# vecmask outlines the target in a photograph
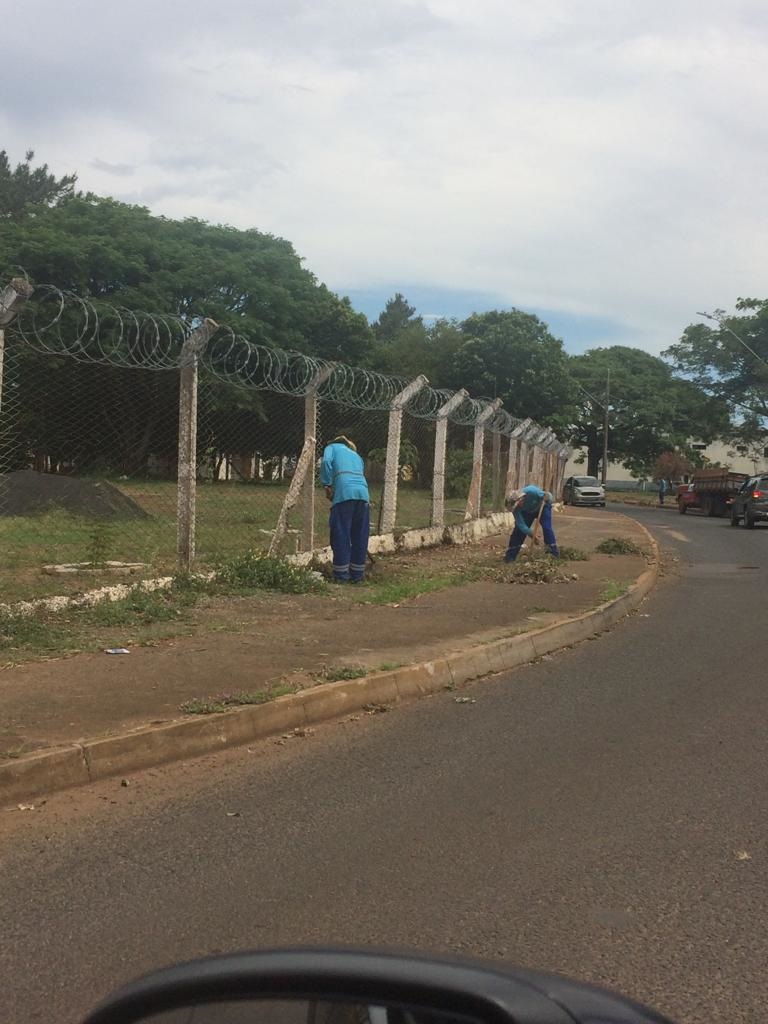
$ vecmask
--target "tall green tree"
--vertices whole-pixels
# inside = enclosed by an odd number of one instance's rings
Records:
[[[380,341],[390,341],[397,337],[404,329],[416,325],[423,326],[422,318],[416,316],[416,307],[410,305],[403,295],[398,291],[388,302],[373,327],[376,338]]]
[[[77,178],[75,174],[67,175],[58,178],[49,171],[47,163],[33,168],[34,150],[27,150],[24,161],[12,167],[6,151],[0,150],[0,220],[9,220],[20,222],[37,208],[58,205],[65,199],[74,195],[74,188]]]
[[[735,414],[734,434],[748,442],[765,433],[768,416],[768,300],[745,298],[736,303],[737,315],[727,317],[723,311],[716,311],[717,323],[691,324],[685,330],[679,342],[668,349],[665,354],[678,371],[694,382],[708,394],[724,400]]]
[[[188,317],[209,316],[262,344],[293,349],[357,363],[367,356],[372,336],[365,317],[315,279],[287,241],[252,229],[242,230],[191,218],[179,221],[153,216],[147,209],[89,195],[73,197],[52,208],[41,208],[37,213],[7,227],[0,239],[0,266],[22,265],[33,279],[128,307]]]
[[[451,386],[467,388],[473,396],[502,397],[505,408],[515,416],[522,418],[530,416],[541,423],[559,430],[572,419],[575,396],[575,388],[569,373],[568,360],[561,341],[550,333],[546,324],[534,315],[515,309],[509,311],[495,311],[471,316],[460,325],[465,339],[452,358],[445,383]]]
[[[695,452],[689,447],[692,440],[710,441],[728,431],[730,423],[726,404],[707,394],[692,382],[674,377],[669,365],[659,358],[639,349],[623,346],[592,349],[584,354],[570,358],[570,370],[579,387],[578,412],[570,427],[569,440],[574,446],[586,449],[588,474],[597,475],[602,460],[604,412],[606,383],[610,374],[609,457],[640,475],[650,475],[654,463],[663,452],[676,449],[695,460]]]
[[[54,179],[44,168],[33,170],[30,154],[26,169],[12,172],[6,164],[4,223],[0,238],[0,265],[8,276],[20,265],[34,280],[131,309],[194,318],[206,316],[266,346],[294,349],[332,360],[362,364],[368,358],[373,335],[365,317],[315,279],[288,241],[252,229],[242,230],[192,219],[178,221],[152,215],[147,209],[92,195],[74,195],[74,179]],[[31,351],[19,356],[19,397],[29,404],[17,414],[20,433],[14,448],[47,455],[78,470],[101,468],[133,474],[145,471],[153,454],[167,457],[167,438],[174,437],[178,384],[174,375],[146,376],[137,371],[117,371],[110,367],[86,367]],[[251,391],[236,397],[232,387],[213,380],[201,399],[201,432],[211,452],[231,451],[239,433],[241,446],[255,445],[264,450],[271,445],[269,416],[281,414],[263,392]],[[83,411],[74,413],[66,403],[75,396]],[[61,401],[51,389],[51,381],[60,389]],[[29,186],[20,201],[21,185]],[[44,410],[39,396],[47,396]]]

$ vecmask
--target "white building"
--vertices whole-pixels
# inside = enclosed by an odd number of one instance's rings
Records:
[[[706,464],[717,464],[728,467],[731,471],[752,474],[768,471],[768,439],[758,444],[748,445],[719,441],[708,443],[693,441],[690,446],[702,454]],[[632,489],[642,486],[642,480],[634,475],[624,466],[609,460],[607,472],[607,485],[615,488],[620,487]],[[571,475],[586,475],[586,451],[582,449],[575,449],[566,466],[565,478]],[[581,456],[584,461],[578,461]]]

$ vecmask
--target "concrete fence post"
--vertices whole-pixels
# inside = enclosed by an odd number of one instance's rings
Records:
[[[492,493],[491,504],[494,511],[498,510],[501,487],[501,435],[498,431],[494,431],[492,435]]]
[[[395,398],[390,409],[385,469],[385,478],[382,499],[382,534],[390,533],[395,529],[397,510],[397,496],[399,477],[399,461],[403,411],[406,405],[429,381],[424,375],[419,375],[402,390]]]
[[[546,488],[555,496],[556,492],[556,451],[551,444],[547,448],[545,471]]]
[[[538,477],[541,481],[540,485],[544,490],[549,490],[548,483],[548,459],[549,449],[555,434],[548,428],[546,432],[539,442],[538,454],[539,464]]]
[[[521,439],[532,424],[532,420],[528,418],[520,422],[510,433],[508,460],[505,490],[505,501],[509,498],[513,491],[521,486],[520,481],[520,451]]]
[[[559,442],[556,442],[554,435],[551,435],[544,448],[543,488],[551,492],[554,497],[555,491],[555,451],[559,446]]]
[[[476,420],[474,432],[473,461],[472,477],[464,516],[465,522],[476,518],[480,515],[482,500],[482,483],[485,425],[500,407],[502,402],[501,398],[497,398],[486,406]]]
[[[268,555],[273,557],[278,554],[281,541],[286,534],[289,510],[297,503],[303,486],[308,477],[310,469],[314,467],[316,439],[313,435],[305,436],[302,450],[291,482],[281,508],[268,550]]]
[[[541,486],[543,478],[543,445],[550,433],[549,428],[539,428],[537,432],[532,439],[532,447],[530,467],[530,476],[531,482]]]
[[[0,411],[2,407],[3,383],[4,377],[5,337],[5,327],[9,325],[19,313],[34,290],[33,286],[24,278],[17,278],[11,280],[10,284],[6,286],[0,294]]]
[[[535,430],[535,425],[532,424],[524,434],[520,438],[518,443],[516,473],[516,486],[518,489],[523,487],[529,482],[530,462],[530,449],[531,451],[530,439],[531,429]]]
[[[448,419],[450,413],[460,406],[467,396],[466,390],[462,389],[453,395],[437,412],[433,474],[433,494],[431,522],[433,526],[443,526],[445,511],[445,468],[447,441]]]
[[[556,491],[556,496],[561,496],[565,475],[566,465],[572,454],[571,449],[566,446],[562,446],[557,453],[557,468],[555,485]]]
[[[190,571],[195,557],[197,442],[198,361],[212,335],[219,327],[213,320],[207,319],[188,335],[183,345],[180,363],[179,419],[177,482],[177,564],[180,571]]]
[[[304,552],[314,550],[315,499],[316,495],[315,490],[316,462],[314,456],[308,465],[303,478],[302,540],[301,548]],[[305,395],[304,440],[305,448],[309,437],[316,445],[318,401],[318,392],[320,385],[328,379],[335,367],[331,364],[321,369],[312,380]],[[297,464],[296,473],[300,470]]]

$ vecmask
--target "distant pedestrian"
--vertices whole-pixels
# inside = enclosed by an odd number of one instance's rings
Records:
[[[328,498],[332,503],[330,517],[330,541],[333,553],[333,577],[335,581],[358,583],[363,581],[368,548],[370,511],[368,486],[364,473],[364,464],[353,442],[343,435],[336,438],[324,449],[320,477]]]
[[[537,546],[540,542],[536,534],[534,524],[539,519],[542,529],[545,544],[554,557],[559,557],[559,550],[552,523],[552,510],[553,498],[552,494],[530,483],[520,490],[514,491],[506,503],[509,510],[514,512],[515,523],[504,558],[505,562],[514,562],[518,555],[527,537],[532,537]]]
[[[668,482],[664,479],[660,479],[658,482],[658,491],[659,505],[662,506],[664,505],[664,499],[666,494],[668,490]]]

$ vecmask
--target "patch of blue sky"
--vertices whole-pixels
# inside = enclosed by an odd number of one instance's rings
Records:
[[[370,322],[375,322],[389,300],[399,291],[427,323],[442,319],[462,321],[474,313],[510,309],[514,306],[499,296],[491,293],[445,289],[423,286],[410,286],[403,284],[393,284],[382,287],[359,289],[336,288],[340,294],[348,296],[354,308],[366,315]],[[641,347],[640,340],[631,326],[606,317],[592,316],[542,308],[528,307],[522,304],[516,307],[536,315],[547,324],[552,334],[562,339],[567,352],[573,355],[582,353],[592,348],[620,344]]]

